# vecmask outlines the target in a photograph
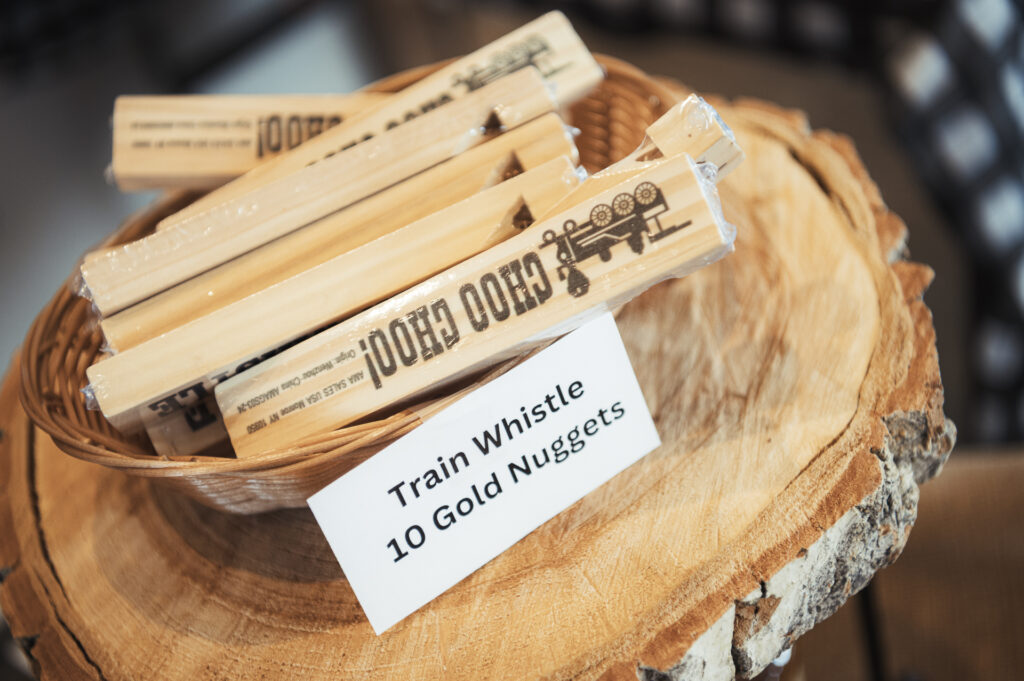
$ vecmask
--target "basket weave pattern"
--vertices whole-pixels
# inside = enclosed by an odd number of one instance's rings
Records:
[[[87,385],[86,370],[102,352],[102,336],[89,302],[73,293],[74,277],[58,291],[32,324],[21,350],[21,399],[28,416],[65,452],[76,458],[139,476],[155,478],[209,506],[234,513],[254,513],[280,508],[304,506],[309,496],[398,437],[414,429],[422,420],[417,410],[403,410],[388,417],[301,440],[286,449],[271,450],[247,459],[196,457],[173,459],[157,457],[144,436],[126,437],[109,425],[100,412],[88,410],[81,389]],[[568,121],[582,132],[576,139],[583,165],[592,173],[627,155],[643,140],[645,128],[679,98],[679,90],[613,58],[597,56],[608,76],[598,89],[572,107]],[[136,239],[152,231],[158,221],[188,204],[196,195],[177,191],[124,222],[102,245],[109,246]],[[436,65],[403,72],[372,85],[370,89],[386,92],[399,90],[440,66]],[[486,381],[501,373],[500,369],[481,379]]]

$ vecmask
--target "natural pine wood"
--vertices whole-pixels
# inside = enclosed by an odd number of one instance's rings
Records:
[[[646,128],[646,138],[632,153],[594,174],[584,183],[566,196],[540,218],[546,218],[564,211],[576,204],[589,199],[645,171],[652,161],[687,153],[698,162],[714,165],[714,181],[718,182],[739,166],[744,157],[742,149],[737,145],[733,134],[714,108],[697,95],[691,94]]]
[[[581,98],[601,81],[603,73],[562,12],[550,12],[483,47],[435,71],[391,97],[379,106],[349,120],[313,140],[258,167],[197,201],[177,214],[164,219],[162,226],[183,221],[200,212],[240,196],[262,185],[328,157],[340,150],[380,135],[396,124],[401,124],[471,94],[479,87],[514,70],[526,67],[536,67],[544,76],[559,107],[565,107]]]
[[[128,430],[152,411],[173,420],[183,417],[181,411],[161,402],[163,397],[192,393],[196,399],[208,394],[224,375],[232,376],[236,368],[379,302],[463,260],[520,233],[533,213],[544,211],[581,182],[572,161],[565,157],[553,160],[465,200],[175,329],[93,365],[88,373],[101,407],[115,425]],[[158,454],[195,454],[210,443],[202,437],[203,448],[183,442],[173,443],[173,451],[157,446]],[[178,399],[174,404],[189,404]]]
[[[69,458],[32,430],[15,403],[18,374],[10,374],[1,398],[0,562],[5,568],[0,600],[16,637],[25,637],[43,679],[293,679],[637,679],[665,678],[647,670],[675,670],[674,677],[705,680],[751,675],[900,553],[916,511],[917,485],[940,467],[952,443],[952,428],[942,417],[942,392],[930,316],[920,298],[931,276],[927,267],[901,261],[904,225],[887,211],[847,141],[831,134],[810,132],[801,116],[751,101],[721,108],[748,156],[743,165],[720,185],[726,213],[738,226],[737,250],[732,256],[688,278],[660,285],[623,308],[619,325],[664,445],[535,532],[385,636],[375,638],[308,512],[300,510],[246,517],[218,513],[146,480]]]
[[[502,220],[514,199],[525,198],[529,216],[552,213],[551,208],[572,189],[568,183],[553,180],[539,168],[448,210],[437,214],[270,287],[243,297],[249,291],[235,292],[236,301],[180,327],[168,326],[166,332],[90,367],[89,380],[106,417],[125,433],[145,424],[160,455],[191,455],[211,445],[210,432],[219,432],[214,409],[184,412],[169,405],[190,407],[212,391],[214,386],[245,363],[382,298],[381,292],[394,292],[480,249],[460,250],[458,234]],[[611,192],[603,205],[608,209],[643,182],[641,175],[666,158],[690,152],[700,160],[712,157],[727,172],[743,158],[729,131],[720,125],[714,109],[693,96],[661,117],[648,130],[650,138],[636,152],[587,181],[597,188],[579,195],[576,202],[590,201],[572,215],[582,225],[601,191]],[[391,197],[387,192],[355,206],[400,204],[424,189],[415,183],[404,183],[393,188],[402,198]],[[576,302],[566,295],[559,304],[545,307],[545,324],[552,325],[578,312]],[[709,253],[680,247],[675,252],[680,262],[663,261],[662,267],[685,270],[684,255],[703,263]],[[423,270],[404,266],[399,274],[391,274],[385,263],[400,260],[398,252],[416,253]],[[465,351],[445,358],[451,375],[467,369]],[[547,248],[547,270],[562,277],[559,249]],[[649,234],[652,244],[673,224],[669,214],[658,217],[660,226]],[[657,280],[666,274],[649,263],[642,273],[645,281]],[[349,210],[338,216],[346,231],[358,231]],[[533,231],[538,235],[550,228],[561,234],[565,216]],[[257,263],[246,261],[226,264],[237,274]],[[436,174],[452,176],[455,169],[441,166],[418,177]],[[322,306],[295,306],[304,297],[326,301]],[[638,232],[630,248],[642,250],[646,239]],[[177,302],[163,316],[173,320],[176,308],[188,308],[187,303]],[[636,277],[637,265],[624,269],[623,281]],[[325,352],[311,366],[326,363],[337,351]],[[321,424],[300,435],[316,434],[330,428]],[[524,241],[523,252],[536,248],[535,238]],[[190,428],[169,424],[166,420],[190,421]],[[500,356],[509,349],[497,346],[491,353]],[[692,194],[701,202],[705,199],[697,186]],[[437,252],[437,265],[424,254]],[[491,257],[508,259],[510,253],[500,252]],[[560,123],[555,134],[565,143]],[[180,442],[170,442],[170,433],[178,434]],[[177,362],[165,362],[168,356],[180,358]],[[482,243],[473,237],[466,245]],[[153,419],[154,410],[165,419]],[[361,273],[350,281],[348,273]],[[432,301],[438,293],[430,287]],[[332,383],[343,377],[332,374]]]
[[[310,436],[336,429],[385,407],[411,399],[518,354],[544,340],[562,335],[589,317],[627,301],[668,276],[685,276],[731,251],[734,228],[723,221],[714,187],[688,155],[665,161],[513,237],[407,291],[333,327],[217,385],[215,395],[236,455],[241,458],[260,454]],[[618,225],[629,227],[630,236],[611,231]]]
[[[283,346],[419,282],[514,235],[532,220],[531,205],[542,212],[580,183],[572,161],[564,156],[538,167],[285,280],[88,367],[89,380],[101,410],[111,423],[126,432],[137,429],[147,411],[172,412],[165,401],[169,397],[174,403],[187,405],[209,394],[217,383],[280,350]],[[175,362],[164,361],[167,356],[175,356]]]
[[[112,175],[121,191],[172,188],[206,190],[214,188],[246,172],[262,162],[313,138],[351,116],[379,105],[386,96],[378,93],[361,92],[343,95],[211,95],[121,96],[115,100],[112,122]]]
[[[373,142],[355,146],[215,207],[137,241],[86,255],[80,269],[86,292],[102,315],[111,314],[400,182],[481,143],[504,128],[514,128],[553,110],[554,102],[541,75],[534,69],[522,69],[483,87],[449,105],[379,135]]]
[[[108,345],[118,351],[123,351],[309,269],[466,198],[501,181],[513,173],[529,170],[560,156],[568,156],[578,163],[578,152],[561,118],[555,113],[549,113],[503,134],[388,189],[231,260],[102,320],[101,327]]]

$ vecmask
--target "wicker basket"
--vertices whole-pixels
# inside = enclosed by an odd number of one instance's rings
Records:
[[[310,495],[393,440],[416,427],[426,413],[454,399],[454,395],[415,409],[404,410],[382,419],[305,439],[286,449],[274,450],[246,459],[203,457],[172,459],[158,457],[144,438],[127,438],[111,427],[100,412],[88,410],[80,390],[87,384],[86,371],[101,351],[102,335],[96,324],[88,301],[75,295],[68,281],[41,312],[28,332],[21,354],[21,400],[32,422],[51,436],[58,447],[73,457],[139,476],[155,478],[209,506],[236,513],[255,513],[280,508],[303,506]],[[582,131],[577,141],[583,165],[592,172],[628,154],[642,141],[645,128],[679,98],[679,90],[615,59],[598,56],[608,76],[597,90],[571,108],[571,123]],[[195,196],[181,192],[169,195],[127,221],[104,242],[112,246],[150,233],[159,220],[183,207]],[[374,84],[371,90],[396,91],[440,67],[436,65],[404,72]],[[507,370],[508,364],[480,379],[486,381]]]

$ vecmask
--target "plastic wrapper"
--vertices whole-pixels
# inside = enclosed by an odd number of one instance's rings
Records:
[[[83,396],[86,408],[91,411],[99,411],[100,407],[95,392],[95,390],[92,385],[88,385],[83,388],[79,389]]]
[[[185,209],[161,222],[160,229],[208,209],[217,203],[239,196],[269,181],[296,171],[330,156],[338,151],[376,137],[391,129],[439,108],[446,110],[455,102],[522,70],[535,69],[543,76],[554,95],[559,107],[566,107],[584,96],[603,79],[604,73],[561,12],[550,12],[489,44],[428,74],[406,87],[366,114],[348,121],[262,166],[257,173],[248,174],[215,190]]]
[[[111,344],[121,350],[128,349],[314,267],[522,173],[562,156],[578,161],[578,151],[557,114],[549,113],[345,209],[220,265],[103,320],[102,327]],[[261,276],[255,279],[251,272],[260,272]]]
[[[132,430],[151,411],[169,414],[206,397],[218,383],[269,358],[323,328],[517,234],[524,225],[580,184],[580,175],[570,159],[562,156],[515,176],[451,206],[206,315],[126,350],[87,369],[103,412],[116,427]]]
[[[380,104],[387,95],[380,93],[356,92],[349,94],[292,95],[197,95],[121,96],[117,98],[111,119],[113,160],[107,171],[107,181],[125,191],[176,188],[206,190],[219,186],[273,157],[307,142],[351,117]]]
[[[80,271],[96,304],[104,315],[111,314],[387,188],[475,146],[502,128],[516,127],[556,109],[543,79],[534,69],[524,69],[485,86],[440,109],[426,113],[351,148],[341,149],[320,161],[206,209],[142,239],[87,256]]]
[[[68,288],[74,295],[85,298],[90,301],[92,300],[91,294],[81,273],[81,258],[68,281]]]
[[[624,302],[663,279],[686,274],[731,252],[735,231],[722,217],[713,183],[695,161],[685,156],[646,164],[638,174],[492,248],[216,386],[215,395],[237,455],[248,456],[349,423],[388,405],[522,352],[551,337],[565,333],[599,313]]]
[[[671,155],[676,148],[685,147],[688,153],[699,163],[707,163],[716,170],[716,183],[727,175],[743,160],[743,154],[735,139],[735,135],[713,107],[698,95],[690,95],[647,129],[648,138],[635,155],[640,160],[654,160],[644,158],[645,154],[650,154],[651,144],[658,149],[662,155]]]
[[[108,340],[104,337],[99,349],[100,353],[108,357],[117,354],[117,349],[110,344]],[[98,321],[94,320],[91,322],[98,327]]]
[[[303,339],[320,325],[332,323],[331,316],[247,350],[232,339],[227,352],[203,364],[190,360],[188,374],[171,369],[162,376],[152,376],[162,356],[201,357],[203,347],[218,348],[216,335],[194,347],[177,344],[173,330],[160,339],[166,346],[150,352],[150,360],[131,364],[132,350],[115,359],[120,371],[106,372],[114,363],[89,369],[101,407],[117,427],[135,428],[150,411],[175,413],[207,398],[215,390],[239,455],[282,446],[315,432],[328,430],[485,368],[571,330],[596,314],[620,305],[660,280],[682,275],[720,258],[732,248],[735,231],[723,218],[713,183],[743,159],[731,133],[704,100],[691,96],[648,128],[648,137],[632,155],[580,183],[587,174],[578,168],[563,179],[578,185],[545,211],[536,205],[510,206],[502,221],[520,225],[538,220],[544,224],[528,228],[514,248],[505,242],[380,304],[358,316]],[[514,324],[485,347],[458,341],[483,322],[473,314],[493,315],[495,326],[539,308],[562,286],[561,299],[550,315],[531,315],[530,324]],[[430,369],[388,394],[382,380],[418,363]],[[468,281],[451,291],[470,266],[489,261],[496,263],[470,290]],[[125,396],[112,394],[114,388],[139,375],[147,386]],[[661,248],[685,232],[688,245],[677,249]],[[542,273],[546,297],[528,279]],[[212,325],[212,334],[224,328],[248,328],[246,324]],[[465,317],[455,322],[455,302],[461,303]],[[358,413],[333,413],[355,403]],[[677,218],[686,224],[663,225],[660,220]],[[261,431],[273,430],[275,438],[263,442]],[[413,254],[395,257],[401,262],[414,262]],[[702,163],[683,157],[683,152],[693,153]],[[273,328],[273,314],[261,323]],[[569,214],[549,218],[569,206]],[[451,321],[447,338],[441,327]],[[450,361],[434,362],[444,354]],[[707,158],[718,158],[721,168]]]

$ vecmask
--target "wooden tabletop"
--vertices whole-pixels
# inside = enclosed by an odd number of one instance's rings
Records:
[[[4,565],[0,604],[44,679],[483,678],[722,679],[752,676],[900,554],[916,515],[919,484],[936,473],[952,449],[955,430],[942,414],[942,393],[930,314],[920,299],[932,276],[929,268],[903,261],[905,228],[885,207],[847,139],[811,131],[803,117],[759,102],[720,103],[749,158],[720,186],[726,215],[740,230],[735,254],[693,276],[659,285],[622,310],[620,328],[664,445],[546,524],[445,594],[380,637],[373,634],[308,510],[238,517],[213,511],[149,481],[74,460],[33,429],[18,405],[18,372],[10,372],[0,395],[0,487],[0,565]]]

